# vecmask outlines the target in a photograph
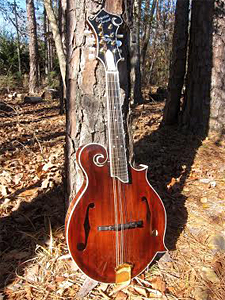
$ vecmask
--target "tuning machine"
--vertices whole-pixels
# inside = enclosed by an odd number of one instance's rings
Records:
[[[92,35],[92,31],[88,29],[86,29],[85,28],[84,33],[85,36]]]

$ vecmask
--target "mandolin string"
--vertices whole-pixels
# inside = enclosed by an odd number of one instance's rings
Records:
[[[115,108],[117,104],[119,109],[116,109],[117,126],[117,130],[116,135],[117,136],[121,138],[121,133],[123,134],[121,126],[121,124],[119,129],[119,125],[121,121],[122,123],[122,115],[120,109],[120,104],[121,106],[120,99],[120,92],[119,79],[118,72],[116,72],[114,76],[115,81],[114,79],[115,90],[114,88],[115,94],[114,101],[117,100]],[[123,210],[123,206],[121,194],[121,183],[119,179],[118,178],[117,184],[118,182],[118,195],[120,214],[120,222],[121,226],[120,235],[120,247],[121,265],[124,261],[124,227]],[[116,161],[117,165],[117,173],[118,177],[123,176],[120,173],[124,172],[124,170],[121,170],[121,162],[122,164],[121,159],[119,151],[120,149],[118,142],[121,142],[120,139],[114,139],[117,143],[116,149],[117,153]],[[120,128],[120,133],[119,131]]]
[[[115,144],[113,148],[114,150],[113,154],[114,164],[114,174],[112,175],[117,175],[118,173],[118,163],[116,160],[118,157],[118,145],[116,145],[117,141],[116,137],[118,133],[118,122],[117,123],[116,120],[118,121],[117,109],[117,103],[115,103],[116,97],[117,95],[115,94],[117,90],[116,88],[115,75],[116,74],[112,73],[112,77],[111,81],[112,85],[112,91],[113,95],[111,103],[112,103],[112,112],[113,136],[113,142],[115,142]],[[121,248],[121,232],[120,235],[120,242],[119,239],[119,229],[117,225],[118,238],[119,246],[119,263],[120,265],[122,261]],[[120,202],[118,190],[118,180],[115,178],[116,193],[118,201]],[[122,224],[121,221],[121,210],[119,207],[120,211],[120,224]]]
[[[117,136],[119,137],[119,125],[118,125],[121,120],[120,121],[119,113],[117,107],[118,103],[118,88],[117,81],[115,77],[117,73],[112,73],[111,83],[112,83],[112,90],[113,95],[111,103],[112,103],[112,110],[113,132],[112,134],[113,138],[113,151],[114,167],[115,167],[113,175],[118,176],[119,174],[119,166],[120,168],[119,161],[120,157]],[[118,179],[117,178],[115,179],[116,183],[116,190],[117,198],[119,203],[119,207],[120,217],[119,215],[120,223],[120,230],[119,253],[120,257],[119,261],[120,265],[123,261],[123,213],[121,205],[121,199],[119,183]],[[119,230],[118,226],[117,228],[117,232]]]
[[[118,209],[117,200],[116,181],[113,175],[112,181],[113,183],[113,189],[114,205],[115,221],[115,225],[116,231],[115,229],[116,241],[116,266],[118,266],[119,262],[119,251],[118,247],[119,243],[118,221]],[[113,93],[112,84],[112,80],[111,75],[109,72],[107,77],[108,85],[108,91],[109,101],[108,105],[109,113],[109,125],[111,132],[112,135],[112,129],[114,125],[115,124],[112,124],[113,117],[112,113],[113,115],[112,104],[113,106],[112,99],[114,99],[114,98],[112,94]],[[111,162],[112,172],[114,175],[115,169],[115,161],[113,155],[113,145],[110,145],[111,157]],[[111,138],[109,134],[109,143],[111,144],[110,138]]]
[[[125,262],[124,261],[124,225],[123,210],[123,206],[121,194],[121,183],[122,182],[118,181],[119,199],[120,203],[121,223],[121,263]],[[118,71],[116,74],[117,79],[116,77],[117,90],[116,88],[117,93],[117,97],[119,104],[120,109],[121,109],[121,105],[120,101],[121,101],[120,97],[120,93],[119,78]],[[121,110],[119,110],[120,118],[121,122],[122,120],[122,115]],[[120,149],[122,149],[118,147],[118,151]],[[122,130],[123,130],[123,128],[119,128]],[[120,168],[120,164],[118,164],[119,166]],[[125,171],[123,170],[122,170],[123,172]],[[120,133],[121,135],[121,132]],[[123,135],[123,132],[122,133]]]

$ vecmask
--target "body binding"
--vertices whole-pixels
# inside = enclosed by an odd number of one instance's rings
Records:
[[[108,283],[115,283],[115,270],[118,264],[125,263],[132,265],[131,274],[132,279],[144,270],[154,258],[157,253],[166,251],[164,240],[166,224],[166,214],[164,206],[161,199],[149,183],[147,179],[147,167],[138,170],[129,165],[130,183],[124,183],[110,176],[110,165],[107,152],[105,148],[98,144],[89,144],[80,148],[77,152],[77,161],[83,173],[84,179],[82,186],[76,196],[70,204],[67,214],[66,221],[66,235],[69,251],[72,257],[80,269],[88,276],[96,281]],[[119,201],[115,207],[115,198]]]

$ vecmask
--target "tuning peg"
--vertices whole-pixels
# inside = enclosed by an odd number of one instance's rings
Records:
[[[120,39],[121,39],[125,36],[122,34],[117,34],[117,38]]]
[[[89,51],[91,52],[95,52],[96,48],[94,47],[89,47]]]
[[[95,58],[95,54],[91,53],[90,53],[88,57],[90,61],[91,60],[94,60]]]
[[[84,31],[84,35],[87,35],[85,36],[92,34],[92,31],[88,30],[90,29],[85,29]]]
[[[87,38],[86,42],[88,46],[91,46],[95,44],[96,42],[95,38],[93,37],[89,37],[91,38]]]
[[[117,47],[121,47],[122,46],[122,42],[119,40],[116,41]]]

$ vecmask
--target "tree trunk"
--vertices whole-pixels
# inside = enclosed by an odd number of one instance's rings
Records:
[[[44,66],[45,74],[46,78],[48,74],[48,52],[47,45],[48,41],[47,32],[47,20],[46,11],[44,7],[43,16],[44,14],[43,23],[44,39]]]
[[[143,74],[145,71],[145,64],[147,49],[149,44],[151,29],[153,18],[155,12],[156,6],[158,0],[153,0],[151,8],[149,15],[148,21],[148,25],[146,29],[146,32],[144,32],[143,42],[141,54],[142,70]]]
[[[21,58],[20,41],[20,37],[19,28],[17,12],[17,5],[15,0],[14,1],[13,8],[15,19],[16,30],[17,38],[17,47],[18,63],[18,67],[19,75],[21,75],[22,74],[21,69]]]
[[[129,46],[130,46],[130,70],[131,92],[131,99],[132,99],[134,103],[139,104],[137,103],[142,103],[141,80],[140,58],[140,32],[141,10],[141,1],[134,0],[134,1],[133,5],[129,7],[132,13],[129,21],[130,33]]]
[[[79,146],[86,144],[95,142],[103,145],[107,145],[107,122],[105,90],[105,73],[103,65],[97,59],[89,60],[88,38],[83,36],[86,26],[86,21],[88,16],[95,15],[103,6],[95,1],[69,0],[67,10],[67,102],[66,109],[67,123],[66,146],[66,161],[67,183],[67,200],[72,200],[81,184],[81,180],[80,173],[75,162],[75,155]],[[126,64],[120,61],[122,71],[120,75],[121,86],[123,90],[123,100],[128,100],[128,88]],[[106,0],[105,7],[108,12],[122,14],[122,1]],[[124,105],[127,106],[127,101]]]
[[[59,3],[58,16],[59,14],[59,30],[62,42],[63,50],[66,55],[66,35],[65,37],[66,29],[66,17],[65,19],[67,3],[66,0],[60,0]],[[60,82],[60,114],[64,114],[66,97],[66,88],[63,83],[62,77],[61,75]]]
[[[177,0],[176,6],[175,19],[173,39],[172,50],[172,60],[170,68],[170,74],[168,88],[168,98],[164,110],[164,117],[163,121],[167,124],[173,124],[178,122],[178,117],[180,110],[180,103],[185,74],[186,70],[186,62],[187,50],[188,36],[189,0]]]
[[[212,59],[213,25],[214,0],[203,1],[193,0],[192,3],[192,11],[191,22],[190,37],[189,50],[188,67],[186,83],[186,89],[182,113],[181,126],[184,131],[190,131],[201,136],[205,136],[208,131],[210,108],[210,97],[212,70]]]
[[[55,45],[58,59],[59,61],[60,71],[61,73],[64,86],[66,85],[65,81],[66,67],[66,59],[63,47],[61,36],[57,22],[52,6],[51,1],[49,0],[44,0],[44,3],[45,7],[49,22],[50,22],[52,32],[54,41],[55,41]]]
[[[37,90],[39,86],[39,77],[38,56],[38,49],[37,36],[36,21],[34,4],[33,0],[26,0],[27,17],[28,21],[29,37],[29,51],[30,65],[29,86],[29,92],[30,94],[34,94]]]
[[[225,66],[224,62],[225,56],[225,10],[224,1],[220,0],[221,1],[216,1],[214,11],[214,21],[213,42],[212,44],[213,54],[211,86],[211,97],[210,110],[209,133],[211,136],[215,131],[220,139],[224,139],[225,133]]]

